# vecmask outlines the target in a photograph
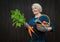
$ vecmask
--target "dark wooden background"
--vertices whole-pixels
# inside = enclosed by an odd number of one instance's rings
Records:
[[[55,27],[55,31],[53,32],[47,32],[46,35],[46,42],[56,42],[60,41],[60,27],[59,29],[60,23],[60,18],[59,14],[60,16],[59,11],[59,6],[60,8],[59,3],[60,1],[59,0],[55,1],[57,0],[0,0],[0,42],[28,42],[28,40],[27,40],[29,35],[28,34],[26,29],[25,28],[25,27],[18,28],[12,27],[11,22],[10,14],[11,16],[10,11],[10,10],[14,9],[18,9],[23,13],[24,13],[25,16],[27,20],[27,22],[30,18],[31,17],[33,16],[31,9],[31,5],[34,3],[40,3],[42,5],[43,9],[43,13],[47,14],[50,18],[53,23],[54,23]]]

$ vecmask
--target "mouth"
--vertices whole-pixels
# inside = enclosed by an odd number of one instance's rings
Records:
[[[33,12],[37,12],[35,9]]]

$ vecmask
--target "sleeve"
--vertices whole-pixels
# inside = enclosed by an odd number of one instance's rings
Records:
[[[28,23],[31,27],[34,27],[35,25],[34,21],[34,17],[30,18],[30,19]]]
[[[28,23],[31,27],[33,23],[32,22],[32,17],[28,22]]]
[[[42,16],[38,19],[42,22],[44,21],[49,22],[49,20],[47,16]]]
[[[31,26],[32,28],[32,23],[31,19],[32,21],[32,17],[29,21],[24,23],[24,25],[26,28],[26,30],[28,26]]]
[[[28,25],[32,26],[32,23],[31,19],[32,21],[32,17],[29,21],[30,22],[25,22],[24,25],[26,27],[30,26]]]

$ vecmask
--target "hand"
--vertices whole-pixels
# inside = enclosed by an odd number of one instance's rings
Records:
[[[33,31],[34,33],[33,27],[29,26],[28,27],[28,32],[30,36],[31,38],[32,36]]]

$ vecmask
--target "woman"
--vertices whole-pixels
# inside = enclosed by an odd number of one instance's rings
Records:
[[[36,3],[35,3],[33,4],[32,5],[32,11],[34,15],[29,21],[28,23],[31,28],[28,27],[28,31],[31,37],[30,42],[45,42],[45,32],[54,30],[54,27],[50,20],[48,16],[46,15],[41,14],[42,10],[42,6],[40,4]],[[25,25],[27,25],[26,23]],[[43,28],[42,29],[42,27],[43,27]]]

